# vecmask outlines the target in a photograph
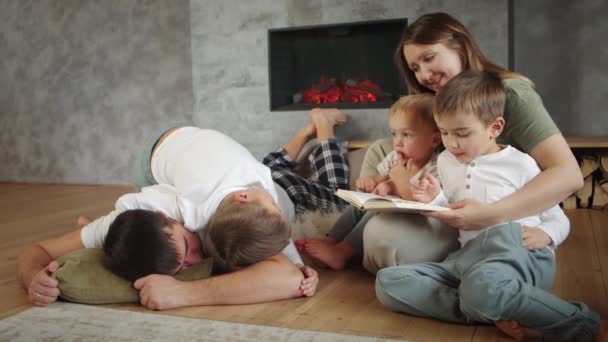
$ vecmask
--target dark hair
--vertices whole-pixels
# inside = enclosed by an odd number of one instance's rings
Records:
[[[416,78],[414,72],[411,71],[405,58],[403,51],[404,46],[410,44],[431,45],[440,43],[453,50],[459,55],[462,66],[462,70],[487,71],[495,73],[503,79],[508,78],[518,78],[527,82],[533,87],[533,83],[529,79],[522,75],[508,70],[489,61],[478,46],[472,34],[467,30],[465,26],[456,19],[446,13],[438,12],[424,15],[420,17],[405,29],[403,36],[394,54],[394,59],[400,72],[406,83],[411,94],[415,94],[433,91],[421,85]]]
[[[487,125],[491,123],[498,117],[503,116],[506,96],[506,92],[501,78],[494,73],[486,72],[478,72],[470,70],[460,73],[449,81],[440,89],[435,97],[435,115],[439,117],[452,114],[461,113],[469,113],[474,115]]]
[[[171,274],[179,265],[179,257],[174,244],[170,238],[171,221],[162,214],[147,210],[138,209],[124,211],[116,217],[110,226],[103,245],[103,250],[105,255],[104,264],[112,272],[131,281],[150,274]]]
[[[243,204],[236,202],[231,202],[220,207],[211,217],[207,226],[207,233],[206,238],[210,244],[209,249],[215,249],[207,252],[212,254],[217,266],[226,271],[232,271],[250,265],[279,253],[286,247],[289,242],[291,231],[289,224],[278,214],[270,213],[266,208],[254,203]]]

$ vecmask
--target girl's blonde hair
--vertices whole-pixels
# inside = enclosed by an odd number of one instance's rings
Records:
[[[404,46],[410,44],[431,45],[440,43],[457,52],[460,57],[463,71],[469,70],[480,71],[486,71],[496,73],[501,79],[510,78],[517,78],[525,81],[534,86],[532,81],[526,77],[518,73],[510,71],[489,61],[482,52],[475,41],[473,35],[466,29],[464,25],[454,18],[446,13],[439,12],[424,15],[420,17],[413,23],[407,27],[397,48],[394,54],[394,58],[398,68],[402,76],[406,82],[410,93],[415,94],[433,91],[421,85],[416,78],[414,72],[411,71],[405,58],[403,51]]]
[[[389,120],[396,116],[410,112],[416,114],[419,120],[421,120],[435,130],[438,130],[433,116],[434,96],[427,93],[419,94],[404,96],[400,97],[389,109]]]

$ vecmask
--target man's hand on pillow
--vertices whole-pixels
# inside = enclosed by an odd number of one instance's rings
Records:
[[[59,265],[57,261],[52,261],[51,263],[37,273],[32,279],[28,288],[28,299],[36,306],[46,306],[56,301],[60,293],[58,286],[59,282],[51,277],[52,274],[57,271]]]
[[[139,290],[140,302],[142,305],[149,309],[158,310],[164,310],[187,306],[190,304],[179,301],[185,297],[182,288],[183,282],[167,275],[152,274],[139,279],[134,283],[134,287]]]
[[[545,232],[539,228],[523,226],[522,228],[523,246],[529,250],[541,249],[551,244],[552,240],[550,236]]]
[[[314,295],[318,284],[319,279],[318,274],[315,270],[305,265],[298,265],[298,266],[305,277],[302,281],[299,289],[303,296],[310,297]]]

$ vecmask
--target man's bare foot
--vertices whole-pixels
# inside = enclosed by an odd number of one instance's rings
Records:
[[[352,247],[343,241],[337,244],[332,243],[324,240],[310,239],[304,244],[305,253],[317,261],[329,267],[334,270],[341,270],[345,268],[347,262],[354,254]]]
[[[347,116],[339,110],[335,108],[315,108],[309,112],[311,121],[316,127],[328,125],[330,126],[341,125],[347,122]]]
[[[505,334],[511,337],[517,341],[523,341],[525,336],[525,331],[523,327],[516,321],[499,321],[495,322],[496,327]]]
[[[303,239],[299,239],[294,241],[294,244],[299,253],[304,255],[308,255],[307,250],[306,252],[305,246],[307,242],[315,240],[319,240],[320,239],[305,238]],[[330,236],[326,236],[322,241],[326,242],[326,243],[334,245],[340,242],[340,241],[335,238]],[[320,267],[326,266],[326,265],[322,263],[318,265],[322,266]]]
[[[92,222],[92,219],[90,217],[83,215],[82,215],[78,217],[77,222],[78,226],[81,228],[82,228],[91,222]]]

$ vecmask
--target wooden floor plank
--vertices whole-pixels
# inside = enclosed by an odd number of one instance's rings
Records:
[[[552,292],[563,299],[583,301],[603,316],[607,316],[608,312],[603,312],[604,303],[608,300],[604,288],[604,281],[601,273],[599,252],[595,243],[595,238],[590,216],[590,210],[575,209],[577,210],[567,210],[566,213],[571,222],[570,234],[565,242],[558,247],[556,255],[558,264],[554,285]]]
[[[602,317],[608,317],[608,297],[608,210],[590,210],[589,213],[591,221],[594,240],[597,250],[600,269],[599,270],[603,278],[603,297],[605,299],[596,304],[599,308],[598,309]],[[598,293],[601,289],[597,289]]]

